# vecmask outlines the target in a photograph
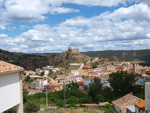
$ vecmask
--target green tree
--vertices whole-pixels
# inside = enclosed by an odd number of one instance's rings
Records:
[[[51,69],[48,75],[50,77],[52,74],[53,76],[53,71]]]
[[[101,102],[105,102],[105,99],[103,95],[97,95],[95,98],[96,103]]]
[[[95,65],[92,66],[93,69],[98,67]]]
[[[137,77],[136,79],[137,74],[133,74],[133,73],[128,74],[127,71],[118,71],[114,73],[111,73],[109,76],[109,80],[110,84],[112,87],[114,92],[119,93],[123,95],[124,95],[132,91],[133,89],[133,85],[134,87],[136,80],[137,82]]]
[[[77,104],[79,100],[79,98],[74,96],[69,96],[71,97],[67,98],[66,103],[70,105],[71,106],[75,106],[75,104]]]
[[[41,76],[45,75],[44,74],[43,70],[41,73]]]
[[[89,91],[88,92],[90,96],[91,96],[94,101],[95,101],[95,97],[100,94],[100,92],[102,88],[101,79],[97,78],[94,78],[94,81],[89,84]]]
[[[74,89],[75,88],[76,89],[80,86],[76,83],[72,82],[72,83],[66,85],[66,88],[68,88],[71,89],[69,88]]]
[[[26,103],[27,101],[27,96],[29,92],[30,91],[28,91],[25,89],[23,89],[23,103]]]
[[[40,105],[37,103],[33,101],[29,101],[25,103],[24,109],[25,113],[34,113],[40,110]]]
[[[30,78],[31,79],[29,75],[25,78],[25,81],[26,83],[29,82]]]
[[[12,107],[14,108],[11,108],[4,112],[5,113],[18,113],[16,111],[16,107]]]

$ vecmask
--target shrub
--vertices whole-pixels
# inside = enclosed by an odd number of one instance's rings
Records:
[[[12,107],[14,108],[11,108],[4,112],[5,113],[16,113],[16,107]]]
[[[37,103],[33,101],[29,101],[25,103],[24,109],[25,113],[32,113],[36,112],[40,110],[40,105]]]

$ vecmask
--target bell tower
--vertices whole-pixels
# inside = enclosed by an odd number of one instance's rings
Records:
[[[134,61],[133,64],[133,73],[136,73],[136,71],[139,67],[139,63],[136,61]]]

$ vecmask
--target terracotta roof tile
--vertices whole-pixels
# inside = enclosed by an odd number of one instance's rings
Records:
[[[8,63],[0,60],[0,74],[8,73],[11,72],[22,71],[25,70],[21,67],[17,66],[13,64]]]
[[[139,98],[135,96],[134,95],[129,93],[129,94],[126,95],[116,100],[112,101],[113,104],[120,108],[123,113],[126,113],[126,106],[130,106],[135,104],[141,101],[142,99]]]
[[[135,104],[135,106],[143,110],[145,110],[145,100],[143,100]]]

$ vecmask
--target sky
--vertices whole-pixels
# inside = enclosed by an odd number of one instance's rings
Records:
[[[12,52],[35,53],[58,53],[63,51],[67,51],[67,48],[70,47],[78,49],[83,52],[90,51],[116,50],[133,50],[150,49],[150,0],[0,0],[0,48]]]

